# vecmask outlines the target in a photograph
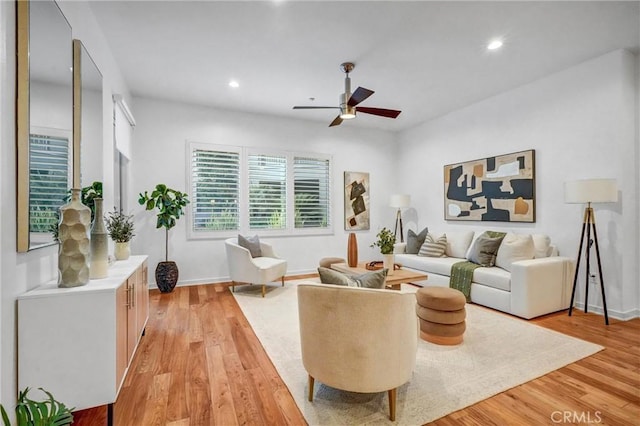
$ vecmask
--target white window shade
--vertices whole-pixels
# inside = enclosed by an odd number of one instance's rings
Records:
[[[135,120],[128,106],[121,95],[114,95],[113,97],[115,105],[114,110],[114,114],[115,126],[114,133],[116,149],[128,159],[131,159],[131,145],[133,137],[133,129],[136,124]]]

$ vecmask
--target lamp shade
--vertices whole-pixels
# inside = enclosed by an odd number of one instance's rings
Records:
[[[618,193],[617,184],[615,179],[586,179],[582,180],[570,181],[564,183],[565,203],[606,203],[617,202],[618,198]]]
[[[410,203],[410,195],[406,194],[395,194],[390,196],[390,206],[394,208],[404,208],[409,207]]]

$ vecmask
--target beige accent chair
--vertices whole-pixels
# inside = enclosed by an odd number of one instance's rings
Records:
[[[410,380],[415,366],[419,328],[415,310],[416,299],[415,294],[379,289],[358,288],[316,283],[302,283],[297,286],[302,358],[304,366],[309,376],[308,400],[312,402],[315,379],[334,388],[352,392],[370,393],[388,391],[390,419],[395,421],[397,388]]]
[[[225,246],[230,277],[232,281],[232,290],[235,290],[235,285],[246,284],[255,284],[262,285],[262,296],[264,298],[267,284],[279,279],[282,281],[282,286],[284,286],[284,278],[287,268],[287,262],[276,255],[271,245],[260,241],[262,256],[253,258],[252,257],[249,250],[239,245],[236,238],[230,238],[225,241]]]

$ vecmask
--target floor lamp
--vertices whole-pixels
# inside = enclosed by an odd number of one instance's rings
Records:
[[[400,242],[404,242],[403,233],[403,227],[401,213],[401,209],[409,207],[410,203],[410,195],[404,194],[395,194],[390,197],[390,206],[397,209],[395,226],[394,233],[394,238],[397,234],[398,226],[400,229]]]
[[[586,314],[588,307],[588,296],[590,272],[590,258],[591,248],[594,244],[595,248],[598,269],[605,321],[605,325],[609,325],[602,269],[594,213],[591,203],[608,203],[617,202],[618,195],[616,179],[588,179],[565,182],[565,203],[573,203],[586,204],[582,227],[582,233],[578,252],[571,299],[569,311],[568,315],[571,316],[573,307],[579,271],[582,250],[585,240],[585,234],[587,242],[584,253],[586,262],[586,279],[585,290],[584,311]]]

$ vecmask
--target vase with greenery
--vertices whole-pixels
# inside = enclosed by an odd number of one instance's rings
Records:
[[[64,426],[73,423],[73,416],[72,412],[74,408],[68,408],[62,403],[54,399],[53,395],[42,388],[38,388],[47,395],[48,399],[41,401],[30,400],[27,396],[30,389],[27,388],[23,391],[19,391],[18,400],[15,408],[16,420],[18,426],[44,425],[59,426]],[[4,426],[12,426],[7,413],[2,405],[0,405],[0,410],[3,420]]]
[[[109,212],[105,215],[105,223],[109,236],[115,243],[115,256],[116,260],[127,260],[130,254],[130,249],[129,245],[130,241],[134,235],[133,215],[125,215],[122,210],[118,210],[114,207],[113,211]]]
[[[383,262],[384,268],[388,268],[388,275],[393,274],[394,268],[394,257],[393,253],[394,249],[394,245],[396,241],[396,237],[390,230],[384,227],[377,233],[377,240],[370,247],[379,247],[380,251],[383,256]]]
[[[171,292],[177,283],[178,277],[178,269],[176,263],[168,260],[168,231],[175,226],[178,219],[184,215],[184,208],[189,202],[187,194],[170,188],[163,184],[158,184],[149,195],[147,191],[139,194],[139,205],[145,205],[146,210],[158,209],[156,228],[165,228],[165,262],[159,262],[155,273],[157,285],[161,292]]]

